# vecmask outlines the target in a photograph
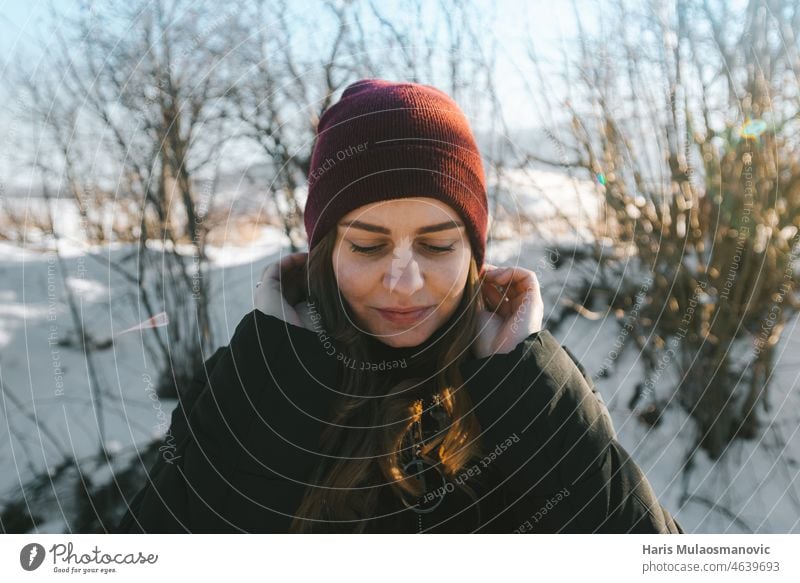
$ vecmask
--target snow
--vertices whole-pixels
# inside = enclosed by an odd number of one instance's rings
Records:
[[[655,430],[645,426],[627,408],[627,403],[644,368],[636,350],[623,350],[611,377],[594,380],[609,407],[621,443],[646,474],[660,500],[688,532],[800,532],[800,437],[797,417],[800,406],[796,355],[799,338],[795,319],[786,327],[778,348],[765,431],[756,441],[736,441],[719,461],[697,452],[691,472],[685,476],[681,471],[694,436],[694,422],[673,402]],[[64,455],[85,458],[99,449],[98,420],[93,409],[85,358],[79,350],[58,345],[57,341],[75,335],[65,300],[64,278],[47,241],[38,252],[0,241],[0,377],[3,387],[0,435],[0,505],[20,495],[20,486],[36,472],[56,466]],[[170,400],[154,402],[145,379],[155,374],[138,331],[118,337],[111,349],[94,353],[103,395],[106,448],[111,452],[134,452],[161,434],[159,412],[169,414],[176,404]],[[227,343],[240,319],[252,309],[252,290],[264,267],[288,251],[286,236],[275,228],[265,226],[251,244],[210,247],[213,325],[219,344]],[[67,285],[75,292],[84,322],[93,338],[105,339],[140,322],[134,304],[124,300],[131,284],[88,254],[84,246],[71,239],[65,259]],[[521,265],[536,271],[543,290],[546,320],[555,316],[565,290],[578,272],[570,266],[555,271],[547,260],[552,242],[531,238],[497,239],[488,250],[487,261],[499,265]],[[553,334],[572,351],[591,374],[598,373],[621,329],[612,314],[591,320],[574,315],[567,317]],[[553,202],[572,216],[586,221],[594,216],[592,185],[569,183],[575,194]],[[549,203],[536,198],[536,192],[517,189],[518,203],[534,216],[545,216]],[[137,251],[134,245],[111,245],[95,252],[105,261],[122,262]],[[62,532],[65,528],[63,516],[50,516],[39,532]],[[547,173],[540,173],[538,189],[554,193],[561,183]],[[655,386],[658,395],[678,380],[668,367]],[[111,479],[107,468],[97,468],[93,481]],[[558,234],[559,243],[579,243],[580,237]],[[692,497],[682,501],[683,491]]]
[[[776,350],[776,363],[769,391],[770,415],[760,414],[764,431],[754,440],[735,440],[719,460],[712,460],[702,449],[695,452],[692,470],[686,478],[681,470],[690,452],[696,430],[694,422],[677,403],[671,401],[659,427],[651,429],[626,407],[636,385],[643,380],[644,368],[637,350],[623,350],[610,377],[593,379],[609,409],[621,444],[643,470],[662,504],[689,533],[800,533],[800,368],[797,357],[800,335],[797,316],[788,322]],[[496,265],[522,265],[535,271],[542,287],[546,320],[554,315],[557,303],[575,272],[569,267],[556,271],[548,267],[546,244],[533,240],[501,241],[488,251],[487,260]],[[617,341],[621,329],[612,314],[594,321],[572,314],[553,334],[562,344],[566,345],[594,378]],[[658,396],[664,396],[681,381],[674,370],[667,366],[653,388]],[[741,368],[751,357],[741,341],[731,353]]]
[[[53,251],[23,251],[8,242],[0,242],[0,377],[3,387],[0,434],[0,507],[20,493],[20,485],[43,469],[55,466],[65,455],[85,458],[99,451],[99,421],[92,406],[86,359],[78,349],[59,345],[59,341],[78,338],[67,306],[64,279]],[[103,389],[102,402],[107,450],[112,452],[143,445],[164,433],[159,416],[169,415],[177,402],[167,399],[152,402],[145,375],[156,376],[149,354],[143,350],[141,332],[135,331],[117,337],[111,349],[92,353]],[[134,265],[136,246],[112,246],[101,251],[99,259],[72,252],[64,260],[66,281],[75,294],[83,323],[92,339],[104,340],[140,322],[137,307],[127,296],[131,285],[120,275],[104,266],[104,260],[122,264],[126,255]],[[278,256],[285,241],[280,233],[272,229],[254,244],[244,248],[210,249],[214,289],[224,289],[224,293],[214,293],[212,321],[220,345],[227,343],[240,319],[252,309],[252,290],[264,267]]]

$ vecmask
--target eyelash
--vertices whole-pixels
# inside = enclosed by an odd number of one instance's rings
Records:
[[[385,245],[380,245],[368,247],[363,247],[350,243],[353,252],[369,255],[373,254],[382,248]],[[447,253],[454,250],[454,245],[442,247],[424,244],[422,245],[433,253],[442,254]]]

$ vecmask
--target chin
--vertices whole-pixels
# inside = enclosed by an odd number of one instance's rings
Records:
[[[430,334],[422,334],[410,333],[408,334],[395,334],[391,336],[377,336],[377,339],[386,344],[392,347],[397,348],[411,347],[419,345],[430,337]]]
[[[432,332],[428,330],[429,326],[425,325],[403,331],[396,329],[392,329],[385,326],[371,327],[368,332],[378,340],[385,344],[396,348],[411,347],[419,345],[430,337]]]

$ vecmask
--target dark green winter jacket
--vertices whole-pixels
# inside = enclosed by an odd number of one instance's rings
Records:
[[[644,475],[617,440],[608,412],[594,385],[571,354],[546,329],[531,335],[509,353],[464,361],[461,371],[482,431],[481,439],[488,456],[465,468],[459,479],[476,491],[476,501],[456,489],[432,479],[427,501],[437,500],[436,508],[426,514],[403,505],[386,490],[366,532],[591,533],[684,533],[680,526],[660,504]],[[333,348],[319,333],[253,310],[240,321],[228,345],[215,351],[173,412],[170,433],[176,447],[154,464],[115,532],[286,532],[316,465],[321,464],[320,436],[339,396],[327,387],[336,387],[343,363],[332,355]],[[386,355],[405,357],[409,350],[386,347]],[[393,374],[406,373],[398,366]]]

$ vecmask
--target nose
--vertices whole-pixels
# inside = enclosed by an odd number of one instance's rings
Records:
[[[423,287],[424,282],[419,265],[412,253],[404,257],[394,257],[391,262],[389,269],[384,278],[385,284],[389,291],[402,295],[410,296]]]

